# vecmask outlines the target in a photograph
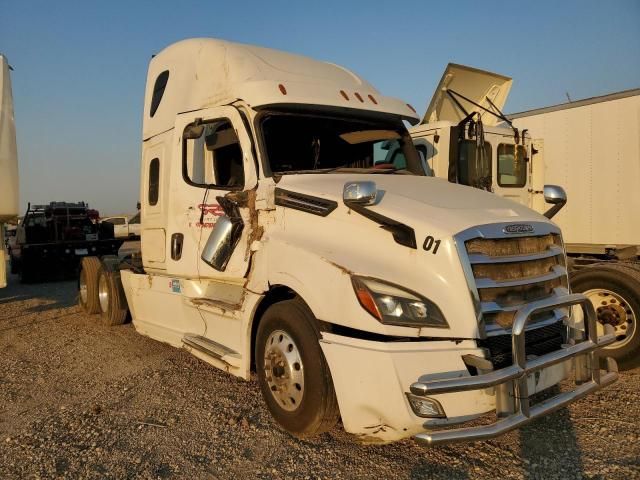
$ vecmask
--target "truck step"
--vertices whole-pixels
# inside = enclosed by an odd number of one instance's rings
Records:
[[[239,353],[229,348],[203,336],[192,334],[185,334],[182,340],[184,344],[225,362],[234,367],[240,367],[241,357]]]

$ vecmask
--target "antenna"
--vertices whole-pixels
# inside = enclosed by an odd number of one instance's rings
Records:
[[[569,92],[565,92],[565,94],[567,98],[569,103],[572,103],[572,99],[570,97]]]

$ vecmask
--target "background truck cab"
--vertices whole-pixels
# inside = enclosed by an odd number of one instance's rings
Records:
[[[640,355],[640,333],[637,323],[640,312],[640,267],[637,261],[640,242],[640,223],[635,220],[635,213],[640,205],[640,191],[635,187],[640,181],[640,91],[636,90],[513,115],[505,116],[502,110],[512,83],[510,77],[450,63],[446,69],[432,98],[421,124],[410,129],[415,145],[423,156],[431,174],[453,182],[489,191],[529,207],[554,219],[563,230],[573,291],[586,293],[596,310],[601,334],[606,324],[614,327],[617,341],[606,350],[626,368],[636,364]],[[545,184],[561,185],[568,193],[568,205],[560,211],[557,205],[550,209],[544,198]],[[387,162],[393,162],[394,148],[389,149]]]

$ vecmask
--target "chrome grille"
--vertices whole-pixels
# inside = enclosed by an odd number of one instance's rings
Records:
[[[467,274],[474,287],[482,321],[487,334],[503,332],[511,329],[516,312],[525,304],[551,296],[559,289],[568,289],[567,271],[560,233],[552,224],[534,224],[534,234],[510,236],[504,232],[503,225],[493,225],[483,226],[468,230],[457,236],[460,253],[468,263]],[[531,324],[549,323],[558,319],[562,316],[554,312],[546,312],[532,318]]]

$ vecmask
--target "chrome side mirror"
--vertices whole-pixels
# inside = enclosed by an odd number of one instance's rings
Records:
[[[544,198],[547,203],[551,204],[566,203],[567,197],[565,190],[561,186],[553,185],[545,185],[543,191]]]
[[[554,216],[563,208],[567,201],[567,196],[565,190],[561,186],[555,185],[545,185],[543,189],[543,193],[544,197],[546,203],[553,205],[551,208],[544,213],[544,216],[550,219]]]
[[[352,204],[364,206],[369,206],[375,204],[378,192],[375,182],[369,181],[358,181],[356,182],[349,182],[344,185],[343,194],[343,200],[346,205]]]
[[[243,226],[242,222],[235,222],[225,215],[218,218],[211,232],[201,255],[201,259],[210,266],[219,271],[224,271],[240,238],[241,233]]]

